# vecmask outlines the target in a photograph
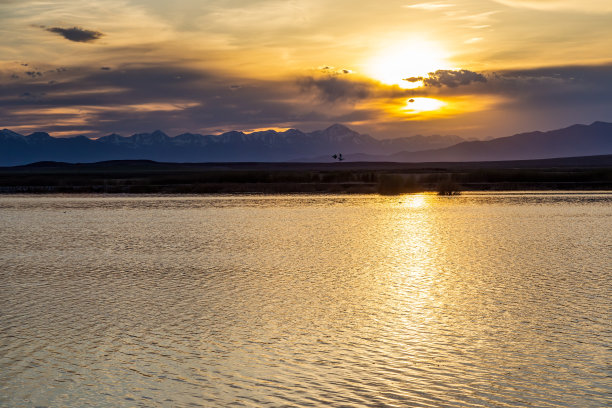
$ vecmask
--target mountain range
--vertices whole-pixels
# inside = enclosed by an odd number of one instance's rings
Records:
[[[0,131],[0,166],[11,166],[43,161],[79,162],[83,163],[110,160],[146,159],[167,162],[283,162],[292,161],[315,162],[329,162],[333,153],[342,153],[346,160],[353,161],[419,162],[520,160],[612,154],[612,123],[595,122],[590,125],[575,125],[554,131],[525,133],[483,141],[467,141],[457,136],[415,136],[393,139],[380,140],[354,131],[338,123],[325,129],[307,133],[295,129],[279,132],[272,130],[249,133],[234,131],[216,135],[205,135],[186,133],[171,137],[159,130],[149,133],[139,133],[128,137],[112,134],[94,140],[83,136],[64,138],[55,138],[44,132],[36,132],[25,136],[7,129]]]
[[[171,137],[159,130],[149,133],[138,133],[128,137],[112,134],[95,139],[90,139],[83,136],[64,138],[53,138],[48,133],[38,132],[24,136],[7,129],[0,131],[0,166],[14,166],[39,161],[92,162],[107,160],[123,160],[144,159],[168,162],[244,162],[251,161],[268,162],[291,161],[306,157],[326,156],[324,161],[330,161],[333,153],[351,154],[366,152],[370,154],[384,155],[404,151],[415,151],[449,146],[465,140],[457,136],[423,136],[419,135],[397,139],[379,140],[364,134],[360,134],[340,124],[335,124],[323,130],[306,133],[296,129],[291,129],[281,132],[271,130],[249,133],[233,131],[217,135],[205,135],[186,133]]]

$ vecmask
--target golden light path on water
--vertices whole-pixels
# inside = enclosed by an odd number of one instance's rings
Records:
[[[204,197],[0,196],[0,377],[2,406],[282,406],[422,406],[427,407],[606,406],[612,387],[609,378],[609,321],[612,263],[608,238],[612,225],[612,194],[534,194],[465,194],[459,197],[441,197],[431,194],[396,196],[216,196]]]

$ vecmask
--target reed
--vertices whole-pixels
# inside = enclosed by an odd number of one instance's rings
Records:
[[[461,194],[460,186],[449,178],[448,179],[440,181],[437,186],[438,195],[448,196],[457,195]]]
[[[395,195],[419,192],[423,191],[422,187],[417,182],[413,176],[405,176],[397,174],[381,174],[378,179],[377,192],[382,195]]]

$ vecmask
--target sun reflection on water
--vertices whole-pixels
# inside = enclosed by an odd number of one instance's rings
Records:
[[[392,329],[395,336],[405,339],[403,346],[406,354],[412,357],[408,360],[412,362],[425,358],[422,344],[434,344],[439,341],[428,327],[436,327],[436,303],[434,287],[438,272],[436,268],[437,258],[435,236],[435,218],[430,207],[434,204],[435,198],[427,194],[404,195],[388,221],[388,226],[393,228],[393,233],[387,236],[385,240],[387,267],[383,269],[388,275],[387,286],[384,291],[389,294],[385,310],[396,317],[396,323]]]
[[[405,197],[405,201],[402,202],[403,207],[410,208],[420,208],[428,205],[429,204],[426,199],[426,196],[422,194],[417,194],[419,195],[409,195]]]
[[[609,260],[606,233],[610,228],[612,198],[587,195],[471,194],[450,198],[430,193],[396,196],[374,196],[52,197],[0,197],[0,257],[7,266],[0,269],[0,306],[0,356],[1,406],[67,406],[99,405],[101,394],[108,406],[135,405],[313,405],[367,405],[477,407],[527,405],[605,406],[608,400],[605,334],[609,317]],[[79,373],[79,381],[67,382],[67,373]]]

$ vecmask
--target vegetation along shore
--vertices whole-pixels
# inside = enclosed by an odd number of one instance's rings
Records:
[[[334,163],[164,163],[149,161],[110,161],[94,163],[74,164],[55,162],[40,162],[22,166],[0,168],[0,193],[8,194],[21,193],[180,194],[257,193],[271,194],[284,193],[316,193],[397,194],[430,191],[436,191],[442,194],[455,194],[462,190],[479,191],[530,190],[612,190],[612,155],[572,158],[499,162],[444,163],[390,163],[356,162]]]

